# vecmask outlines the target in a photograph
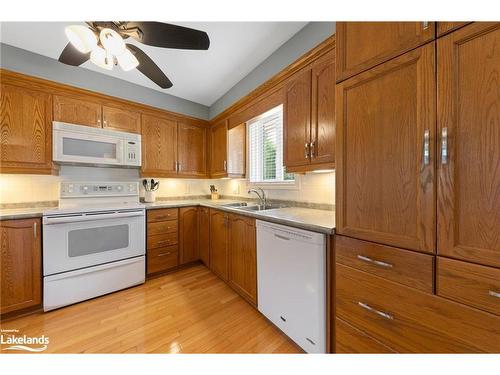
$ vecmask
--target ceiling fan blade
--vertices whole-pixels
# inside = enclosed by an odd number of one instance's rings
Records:
[[[153,61],[148,55],[136,46],[132,44],[126,44],[128,49],[132,52],[139,62],[137,69],[147,77],[154,82],[159,86],[164,89],[172,87],[173,85],[172,83],[162,71]]]
[[[128,35],[140,42],[147,45],[166,48],[197,50],[208,50],[210,41],[207,33],[202,31],[180,26],[157,22],[139,22],[127,21],[122,24],[127,30],[139,28],[143,34],[125,33],[123,34]]]
[[[90,59],[90,53],[82,53],[75,48],[71,43],[68,43],[62,52],[58,60],[63,63],[74,66],[78,66]]]

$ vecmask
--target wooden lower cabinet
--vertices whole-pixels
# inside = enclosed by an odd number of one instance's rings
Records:
[[[210,209],[210,269],[224,281],[228,281],[229,274],[228,233],[229,217],[227,213],[218,210]]]
[[[41,280],[42,276],[41,269],[41,220],[37,218],[35,219],[25,219],[0,221],[0,263],[1,283],[0,314],[11,313],[18,310],[37,307],[41,304]]]
[[[198,217],[199,207],[184,207],[179,209],[179,240],[180,246],[179,263],[184,264],[199,260],[198,224],[199,226]]]
[[[238,215],[229,215],[229,284],[241,295],[250,302],[255,305],[257,304],[257,272],[256,249],[256,232],[255,219]]]
[[[163,272],[171,270],[179,265],[179,230],[178,219],[181,220],[181,216],[177,207],[170,209],[156,209],[147,211],[147,232],[146,245],[147,249],[146,254],[147,263],[146,268],[146,275],[149,276],[159,274]],[[182,237],[180,246],[182,247]]]
[[[209,208],[205,207],[199,207],[199,238],[198,242],[199,250],[199,256],[201,261],[208,267],[210,267],[210,212]]]
[[[460,353],[479,352],[496,353],[500,352],[500,317],[427,293],[336,263],[336,317],[342,320],[395,351],[406,353]],[[353,350],[363,352],[363,345],[352,342]],[[340,348],[349,346],[341,342]],[[342,334],[339,339],[344,340]]]
[[[395,353],[395,351],[371,337],[362,331],[354,327],[341,319],[337,318],[335,321],[335,331],[336,335],[335,352],[340,354],[359,353],[367,354],[390,353]]]

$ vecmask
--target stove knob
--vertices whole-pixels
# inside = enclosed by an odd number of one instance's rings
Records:
[[[83,193],[86,194],[88,193],[88,186],[83,186],[82,190],[83,188]]]
[[[118,185],[117,188],[118,191],[122,191],[122,185]]]

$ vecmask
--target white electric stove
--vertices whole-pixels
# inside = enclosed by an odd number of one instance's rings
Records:
[[[44,285],[44,312],[145,282],[145,206],[139,202],[139,182],[61,182],[59,208],[45,211],[43,215],[43,263]]]

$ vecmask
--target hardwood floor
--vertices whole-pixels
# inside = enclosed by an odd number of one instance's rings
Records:
[[[38,313],[1,323],[2,330],[19,329],[18,335],[37,336],[44,335],[51,340],[45,353],[302,353],[300,349],[280,331],[203,265],[196,265],[171,274],[147,281],[145,284],[47,313]]]

